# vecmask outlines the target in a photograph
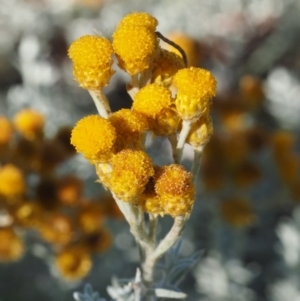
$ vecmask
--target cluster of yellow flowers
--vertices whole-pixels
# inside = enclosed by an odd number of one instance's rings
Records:
[[[76,152],[70,143],[71,127],[61,127],[53,138],[45,138],[44,133],[44,115],[32,109],[23,109],[14,116],[12,121],[4,116],[0,116],[0,210],[1,214],[0,225],[0,262],[8,262],[18,260],[24,254],[28,230],[37,232],[39,238],[37,242],[42,241],[49,243],[49,250],[54,253],[54,260],[61,275],[72,280],[84,277],[90,270],[92,266],[91,254],[106,250],[111,245],[111,236],[103,224],[106,217],[121,218],[120,211],[111,197],[103,197],[96,200],[87,199],[83,192],[83,183],[81,179],[73,175],[68,174],[61,176],[57,175],[56,170],[59,165],[73,156]],[[31,180],[34,176],[35,182]]]
[[[216,80],[210,72],[201,68],[187,67],[181,55],[160,47],[160,35],[156,31],[158,21],[151,15],[141,12],[135,12],[123,17],[112,36],[112,42],[102,36],[84,36],[74,41],[69,48],[69,56],[73,62],[73,73],[80,86],[88,90],[93,97],[100,114],[85,117],[78,122],[72,132],[71,142],[79,152],[95,166],[101,183],[111,191],[115,198],[142,208],[146,212],[157,215],[169,214],[173,217],[189,214],[193,206],[195,191],[192,175],[180,163],[180,156],[185,143],[189,143],[195,150],[202,150],[213,132],[210,115],[210,103],[216,92]],[[107,85],[111,77],[116,72],[111,69],[113,53],[117,59],[119,68],[127,72],[131,79],[126,87],[133,101],[131,109],[123,109],[111,114],[108,102],[102,92],[102,88]],[[145,138],[148,131],[155,135],[168,137],[171,141],[175,163],[165,166],[155,166],[145,150]]]

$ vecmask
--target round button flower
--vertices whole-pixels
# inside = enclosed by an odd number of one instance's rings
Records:
[[[118,26],[119,27],[132,26],[136,27],[137,26],[142,26],[147,28],[150,30],[155,31],[156,28],[158,24],[158,22],[156,18],[149,14],[144,12],[134,12],[125,16],[121,21]]]
[[[109,116],[109,120],[112,124],[116,130],[117,135],[116,144],[116,151],[119,151],[125,148],[139,149],[143,148],[143,139],[145,132],[149,129],[148,122],[146,116],[136,111],[128,109],[122,109],[114,113]]]
[[[150,129],[156,135],[160,136],[169,135],[176,132],[180,121],[180,119],[175,109],[173,102],[172,96],[170,90],[166,87],[158,83],[155,83],[147,85],[138,91],[134,98],[133,109],[147,116]]]
[[[150,67],[155,58],[157,54],[158,46],[158,40],[154,31],[149,30],[147,27],[143,26],[135,27],[137,26],[119,26],[113,35],[113,48],[118,59],[119,67],[124,70],[131,75],[141,72]]]
[[[34,110],[30,109],[24,109],[17,113],[14,117],[14,123],[15,127],[20,134],[26,138],[31,140],[36,138],[40,136],[42,134],[44,126],[44,121],[45,123],[44,117],[42,114]]]
[[[75,146],[76,150],[84,155],[85,158],[93,162],[105,162],[109,159],[112,154],[114,145],[116,138],[116,133],[115,129],[109,121],[97,115],[90,115],[82,119],[77,123],[72,131],[71,138],[71,144]]]
[[[180,116],[185,120],[196,120],[203,114],[207,111],[210,101],[216,94],[216,81],[213,75],[209,71],[199,68],[189,67],[191,68],[185,68],[178,71],[173,78],[173,82],[177,89],[178,90],[176,98],[176,107]]]
[[[171,165],[162,167],[160,171],[155,175],[155,190],[157,194],[161,200],[165,213],[171,215],[172,217],[184,215],[189,214],[192,208],[194,201],[195,195],[195,191],[194,186],[192,182],[192,178],[190,173],[185,170],[183,166],[176,164],[171,164]]]
[[[154,170],[151,159],[145,152],[137,150],[126,149],[113,156],[112,161],[111,159],[112,171],[110,181],[110,188],[118,198],[124,201],[129,201],[134,202],[139,195],[143,192],[148,181],[150,177],[154,175]]]
[[[162,85],[155,83],[147,85],[138,91],[134,98],[133,107],[134,110],[144,114],[150,117],[155,118],[164,108],[168,108],[171,104],[173,99],[170,90]]]
[[[113,51],[112,46],[109,40],[103,37],[87,35],[82,37],[81,37],[73,42],[68,50],[68,54],[74,65],[73,68],[73,74],[81,87],[85,89],[92,90],[98,90],[102,88],[107,85],[110,79],[114,72],[111,68],[113,62],[112,57]]]
[[[202,115],[196,122],[192,123],[191,128],[187,137],[187,138],[186,142],[190,144],[194,148],[201,148],[205,146],[210,139],[213,133],[213,127],[212,120],[209,114],[205,113],[207,114]]]
[[[6,197],[10,197],[24,194],[25,192],[26,186],[24,176],[21,170],[15,166],[11,164],[8,164],[0,168],[0,196],[1,194]]]
[[[165,49],[161,49],[158,58],[154,61],[153,66],[154,66],[152,72],[152,82],[155,82],[163,85],[167,87],[171,85],[173,78],[174,74],[179,70],[185,67],[185,65],[183,59],[177,54],[169,51]]]

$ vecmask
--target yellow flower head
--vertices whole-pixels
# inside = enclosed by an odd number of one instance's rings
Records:
[[[109,121],[97,115],[90,115],[82,119],[77,123],[72,131],[71,139],[71,143],[76,147],[77,152],[81,152],[85,158],[91,161],[100,161],[98,162],[106,161],[111,156],[116,138],[116,132],[114,128]]]
[[[0,194],[1,194],[7,197],[15,196],[24,194],[25,192],[26,186],[24,176],[21,170],[15,166],[11,164],[8,164],[0,168]]]
[[[152,31],[155,31],[156,27],[157,27],[158,23],[157,19],[149,14],[144,12],[134,12],[125,16],[121,21],[118,26],[119,27],[123,27],[127,26],[131,27],[142,26],[147,28]]]
[[[13,229],[9,227],[4,227],[6,228],[0,228],[0,242],[1,240],[0,249],[0,262],[16,261],[17,260],[23,255],[24,251],[24,245],[22,240],[20,236],[16,234],[16,233]]]
[[[28,139],[34,139],[38,137],[42,134],[44,126],[44,121],[45,123],[44,117],[42,114],[34,110],[30,109],[24,109],[16,114],[14,117],[14,124],[18,132],[23,136]]]
[[[124,70],[131,75],[141,72],[150,67],[155,58],[157,54],[158,48],[158,40],[155,33],[146,27],[142,26],[138,27],[132,26],[121,26],[113,33],[113,47],[119,63],[119,67]]]
[[[146,85],[146,86],[139,90],[134,97],[133,108],[134,110],[144,114],[150,117],[154,118],[164,109],[170,107],[172,100],[172,96],[170,90],[162,85],[155,83]]]
[[[185,170],[183,166],[176,164],[171,164],[171,165],[162,167],[160,171],[155,175],[155,190],[162,202],[165,213],[169,214],[173,217],[183,215],[190,213],[194,202],[195,192],[194,186],[192,182],[192,178],[190,173]]]
[[[171,107],[163,109],[155,118],[149,118],[149,124],[150,128],[155,135],[160,136],[167,136],[176,133],[178,129],[181,120],[178,114],[177,113],[176,109],[171,106]]]
[[[111,68],[113,62],[112,58],[113,50],[112,46],[109,40],[103,37],[87,35],[82,37],[81,37],[73,42],[68,50],[68,54],[74,65],[73,68],[73,73],[80,86],[85,89],[92,90],[97,90],[102,88],[107,85],[110,79],[114,72]]]
[[[116,130],[117,135],[116,144],[116,150],[119,151],[125,148],[141,149],[142,147],[143,138],[144,134],[149,128],[148,123],[146,116],[136,111],[128,109],[122,109],[109,116],[109,120],[112,124]]]
[[[158,58],[154,61],[153,66],[154,66],[152,72],[152,82],[155,82],[163,85],[167,87],[171,85],[174,74],[179,70],[185,67],[184,61],[183,61],[182,57],[177,54],[167,50],[163,49],[161,49]]]
[[[113,156],[111,162],[112,167],[112,171],[110,181],[110,189],[115,193],[117,197],[125,201],[135,201],[138,195],[142,193],[150,177],[154,175],[154,170],[151,159],[145,152],[138,150],[125,149]]]
[[[209,114],[203,114],[197,121],[193,123],[189,132],[186,142],[195,148],[199,148],[204,147],[209,140],[213,133],[213,127],[212,120]]]
[[[11,123],[6,117],[2,116],[0,116],[0,146],[3,145],[7,144],[10,140],[13,134],[13,128]]]
[[[92,266],[92,262],[90,256],[85,248],[79,247],[73,246],[75,247],[70,247],[64,250],[56,256],[56,261],[55,259],[56,266],[63,277],[70,280],[77,280],[82,278],[86,276],[90,270]]]
[[[191,120],[198,119],[208,108],[210,101],[216,94],[216,81],[213,75],[208,71],[204,69],[191,67],[179,70],[175,75],[173,79],[174,84],[178,90],[176,98],[176,105],[179,115],[185,120]]]
[[[246,201],[242,199],[238,198],[230,198],[232,199],[227,199],[222,202],[221,205],[221,213],[224,219],[230,224],[234,226],[239,227],[247,226],[252,224],[255,218],[255,216],[252,208],[250,204]]]

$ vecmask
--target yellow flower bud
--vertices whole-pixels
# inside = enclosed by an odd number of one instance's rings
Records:
[[[148,122],[146,116],[136,111],[128,109],[122,109],[114,113],[109,116],[109,120],[112,124],[116,130],[117,135],[116,142],[116,151],[119,151],[125,148],[141,149],[143,146],[142,144],[144,135],[148,128]]]
[[[135,201],[138,196],[142,193],[150,177],[154,175],[154,170],[151,159],[145,152],[136,150],[126,149],[113,156],[111,162],[112,166],[112,170],[109,187],[119,199],[126,201]]]
[[[209,140],[213,133],[213,127],[212,120],[209,114],[203,114],[197,121],[193,123],[189,132],[186,142],[192,146],[194,148],[200,148],[204,147]]]
[[[34,110],[30,109],[24,109],[16,114],[14,117],[14,124],[17,130],[20,134],[26,138],[31,140],[36,138],[40,136],[42,134],[44,126],[44,116],[40,113]]]
[[[180,116],[185,120],[193,120],[197,119],[208,110],[208,108],[210,101],[216,94],[216,81],[213,75],[209,71],[199,68],[190,67],[179,70],[175,75],[173,79],[174,84],[178,90],[176,98],[176,107]]]
[[[92,262],[90,256],[85,248],[79,247],[73,246],[75,247],[70,247],[64,250],[56,256],[56,261],[55,259],[56,266],[63,277],[69,280],[77,280],[82,278],[86,276],[89,272],[92,266]]]
[[[16,233],[13,229],[9,227],[4,227],[6,228],[0,228],[0,262],[16,261],[17,260],[23,255],[24,251],[24,245],[22,240],[20,236],[16,234]]]
[[[97,115],[90,115],[82,119],[77,123],[72,131],[71,139],[71,143],[76,147],[77,152],[81,152],[85,158],[93,162],[96,161],[102,162],[103,161],[107,161],[111,156],[116,138],[116,133],[115,129],[108,120],[101,117]]]
[[[21,195],[25,193],[26,187],[24,176],[21,170],[15,166],[11,164],[8,164],[0,168],[0,195],[2,194],[3,196],[8,197],[16,196]]]
[[[155,30],[158,24],[158,22],[156,18],[149,14],[144,12],[134,12],[125,16],[121,21],[118,26],[119,27],[123,27],[127,26],[131,27],[142,26],[147,28],[152,31],[156,31]]]
[[[81,37],[73,42],[68,50],[68,54],[74,65],[73,68],[73,73],[80,86],[85,89],[92,90],[97,90],[102,88],[108,84],[110,79],[114,72],[111,68],[113,62],[112,57],[113,51],[112,46],[109,40],[103,37],[87,35],[82,37]]]
[[[0,146],[3,145],[7,144],[10,140],[13,134],[13,128],[10,121],[5,117],[4,116],[0,116]]]
[[[152,72],[152,82],[158,83],[168,87],[171,85],[173,78],[174,74],[179,70],[185,67],[184,61],[183,61],[182,57],[174,53],[164,49],[161,49],[158,58],[154,61],[153,66],[154,66]]]
[[[134,101],[132,106],[134,110],[144,114],[150,117],[154,118],[164,109],[170,107],[173,101],[171,93],[169,89],[157,83],[146,85],[146,86],[139,90],[134,97]]]
[[[160,171],[155,175],[155,190],[162,202],[163,207],[166,214],[170,214],[172,217],[184,215],[189,214],[192,208],[194,201],[195,195],[195,191],[194,186],[192,180],[191,174],[185,170],[183,166],[175,164],[170,164],[172,165],[162,167]]]
[[[128,26],[121,26],[113,33],[113,47],[119,63],[119,67],[127,72],[131,75],[141,72],[150,67],[155,58],[157,54],[158,46],[158,40],[154,32],[143,26],[142,27]]]
[[[176,109],[171,106],[169,108],[165,108],[154,118],[148,118],[149,122],[150,128],[155,135],[160,136],[167,136],[176,133],[178,129],[181,120],[178,114],[177,113]]]

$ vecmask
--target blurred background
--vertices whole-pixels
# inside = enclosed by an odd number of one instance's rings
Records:
[[[87,91],[81,89],[73,79],[71,63],[67,56],[67,50],[71,42],[82,35],[99,33],[109,38],[123,16],[133,11],[146,11],[159,20],[158,31],[181,46],[186,52],[191,66],[203,67],[211,71],[218,80],[218,92],[212,106],[214,134],[203,155],[194,210],[185,230],[178,256],[192,259],[184,266],[189,269],[178,288],[189,295],[188,300],[211,301],[300,301],[300,167],[299,163],[300,97],[300,2],[296,0],[146,0],[0,0],[0,301],[72,300],[73,291],[82,291],[84,283],[89,283],[105,297],[113,276],[124,279],[133,278],[139,259],[137,249],[126,224],[110,197],[96,180],[94,168],[79,155],[75,154],[69,143],[70,130],[77,120],[89,114],[96,114],[96,109]],[[131,102],[125,88],[127,79],[124,73],[118,71],[105,89],[113,111],[130,106]],[[157,276],[161,284],[170,287],[177,286],[177,281],[184,272],[172,269],[174,258],[170,256],[161,263]],[[169,164],[171,159],[167,141],[158,137],[148,143],[149,151],[156,164]],[[166,216],[159,231],[164,234],[173,221]],[[188,147],[184,154],[184,164],[190,167],[191,153]],[[30,125],[34,127],[34,134],[29,129]]]

